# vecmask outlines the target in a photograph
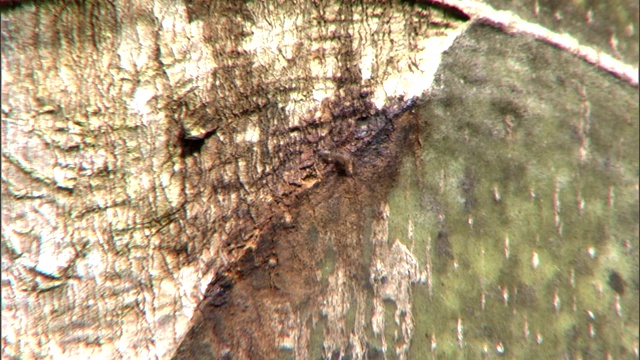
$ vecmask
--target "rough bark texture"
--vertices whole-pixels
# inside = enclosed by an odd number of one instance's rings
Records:
[[[220,289],[205,289],[216,273],[241,277],[231,266],[258,249],[275,224],[291,224],[293,215],[288,210],[299,194],[344,166],[325,154],[344,152],[356,157],[393,126],[393,120],[411,103],[395,97],[407,94],[398,81],[398,71],[420,55],[430,34],[442,35],[455,25],[455,18],[407,4],[292,3],[284,5],[234,2],[188,2],[112,2],[28,4],[3,14],[3,231],[4,323],[14,322],[4,333],[6,356],[50,356],[85,357],[88,349],[94,356],[169,357],[185,334],[199,301]]]
[[[448,273],[456,257],[456,228],[444,219],[459,216],[434,195],[425,195],[423,240],[436,239],[413,248],[413,229],[404,237],[394,232],[394,193],[402,183],[407,163],[425,169],[425,142],[433,140],[448,111],[432,104],[464,104],[464,110],[472,107],[463,94],[475,91],[455,84],[480,84],[492,76],[460,54],[447,61],[456,72],[455,58],[463,58],[464,75],[439,74],[439,86],[454,93],[429,90],[442,53],[468,26],[470,18],[452,7],[399,2],[259,2],[92,1],[25,4],[2,13],[2,232],[3,356],[10,358],[299,358],[420,358],[426,349],[414,345],[439,340],[445,352],[434,355],[477,353],[483,346],[509,342],[507,327],[481,333],[474,342],[461,336],[464,316],[442,311],[442,324],[457,318],[450,330],[420,325],[425,303],[415,306],[413,294],[433,294],[433,278]],[[444,182],[461,191],[465,212],[475,208],[476,184],[484,184],[471,169]],[[501,122],[525,121],[528,101],[508,101],[504,94],[493,103]],[[629,267],[611,270],[609,284],[620,295],[632,284],[624,306],[637,302],[638,281],[631,278]],[[614,350],[600,347],[603,353],[627,355],[637,351],[637,338],[624,326],[622,341]],[[627,192],[634,186],[626,156],[621,177],[610,184]],[[459,41],[461,52],[497,51],[476,40]],[[558,59],[546,53],[536,64],[545,86],[551,82],[543,69]],[[626,97],[638,90],[605,73],[602,81],[614,81]],[[418,175],[420,194],[436,190]],[[579,124],[574,143],[582,144],[587,130]],[[622,111],[628,122],[637,131],[637,116]],[[638,324],[637,312],[620,319],[627,324]],[[624,66],[606,69],[628,80]],[[637,231],[637,219],[619,225]],[[631,149],[638,149],[637,137],[628,139]],[[637,179],[630,203],[637,202]],[[560,354],[573,353],[565,347],[555,347]],[[626,239],[637,249],[638,237]],[[513,84],[485,84],[484,89]],[[536,48],[525,40],[524,51]],[[479,305],[476,298],[460,303]],[[522,280],[524,290],[536,287]],[[628,218],[628,206],[619,211]]]

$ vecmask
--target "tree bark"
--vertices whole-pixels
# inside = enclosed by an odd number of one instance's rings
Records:
[[[320,159],[320,152],[359,152],[388,128],[407,101],[395,100],[404,90],[391,89],[387,95],[381,85],[398,73],[400,59],[405,67],[428,32],[444,32],[457,26],[454,18],[429,29],[430,12],[418,13],[416,7],[394,3],[371,3],[360,9],[349,3],[254,4],[214,2],[138,2],[118,3],[97,2],[26,4],[3,15],[3,234],[5,323],[14,322],[6,333],[4,350],[7,355],[86,357],[87,351],[94,356],[134,358],[169,358],[183,337],[211,279],[245,256],[277,223],[292,223],[289,207],[300,193],[326,178],[335,165]],[[358,64],[365,58],[368,67],[365,79]]]
[[[351,357],[409,356],[414,334],[412,286],[429,283],[432,273],[408,243],[389,238],[389,195],[397,184],[405,156],[421,168],[430,125],[417,110],[425,105],[442,54],[474,19],[453,7],[396,2],[321,2],[277,3],[141,1],[25,4],[2,13],[2,160],[3,356],[18,358],[202,358]],[[614,61],[608,70],[633,83],[627,68]],[[577,47],[576,54],[590,61]],[[447,259],[447,245],[440,254]]]

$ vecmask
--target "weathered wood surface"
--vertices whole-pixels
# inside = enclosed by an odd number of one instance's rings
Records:
[[[589,47],[563,47],[563,37],[551,32],[511,36],[500,33],[527,33],[527,22],[500,23],[504,19],[478,3],[435,2],[456,8],[395,2],[331,3],[133,2],[27,3],[2,13],[2,162],[3,356],[9,358],[315,358],[319,357],[420,358],[427,352],[435,356],[494,355],[503,347],[506,355],[521,357],[533,352],[554,356],[599,354],[637,357],[638,245],[638,140],[637,69],[611,57],[595,57]],[[441,53],[454,43],[436,77]],[[478,19],[495,27],[471,26]],[[621,58],[633,63],[626,51]]]

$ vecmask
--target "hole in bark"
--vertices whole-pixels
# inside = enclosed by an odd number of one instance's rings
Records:
[[[182,141],[183,157],[187,157],[192,156],[196,153],[200,153],[201,149],[205,142],[205,139],[182,139]]]
[[[187,137],[183,135],[181,138],[181,146],[183,150],[182,157],[188,157],[200,152],[206,140],[212,136],[215,132],[215,130],[204,133],[202,136],[197,136]]]

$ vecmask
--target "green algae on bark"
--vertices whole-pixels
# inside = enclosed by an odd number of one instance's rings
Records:
[[[409,358],[422,359],[427,353],[437,358],[492,357],[503,355],[514,358],[610,357],[620,358],[638,355],[638,89],[563,52],[523,36],[508,36],[488,27],[476,26],[462,36],[444,56],[436,88],[419,112],[425,128],[421,155],[405,159],[397,185],[389,197],[389,235],[410,247],[427,275],[427,282],[413,286],[414,335]]]

